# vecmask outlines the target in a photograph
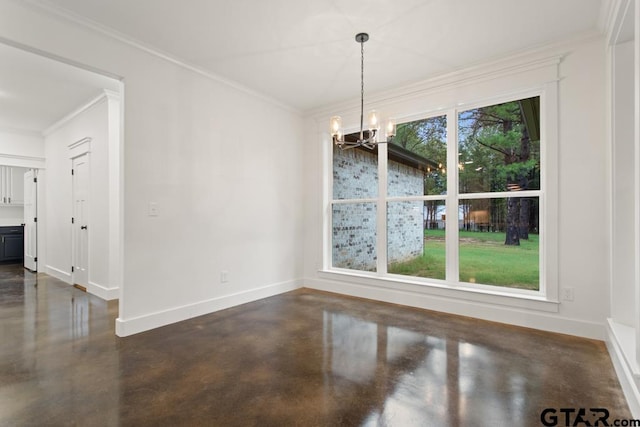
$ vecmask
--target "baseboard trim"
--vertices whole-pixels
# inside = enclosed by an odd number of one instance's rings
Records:
[[[90,281],[87,286],[87,292],[88,292],[101,298],[108,301],[113,300],[119,299],[119,288],[107,288],[94,282]]]
[[[629,407],[634,419],[640,418],[640,390],[638,386],[639,379],[637,362],[635,362],[635,334],[633,330],[631,334],[625,333],[625,329],[634,329],[615,323],[612,319],[608,319],[607,324],[607,335],[606,344],[616,373]]]
[[[600,340],[605,340],[605,325],[601,323],[567,318],[551,313],[520,308],[452,298],[429,294],[347,282],[315,278],[305,279],[304,286],[313,289],[380,301],[481,319],[541,330]]]
[[[258,288],[214,298],[196,303],[168,309],[146,315],[128,319],[116,318],[116,335],[120,337],[125,337],[192,318],[251,302],[297,289],[302,287],[302,280],[297,280],[290,281],[273,284]]]
[[[71,274],[51,266],[47,265],[45,267],[45,273],[69,284],[71,284],[72,278],[71,279]]]

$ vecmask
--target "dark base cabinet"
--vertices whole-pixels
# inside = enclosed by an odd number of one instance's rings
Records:
[[[24,230],[22,226],[13,226],[9,227],[5,226],[6,227],[0,227],[0,262],[9,261],[22,261],[24,254]]]

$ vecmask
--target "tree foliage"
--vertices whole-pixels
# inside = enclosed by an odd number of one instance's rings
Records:
[[[446,194],[446,183],[447,125],[445,116],[438,116],[432,118],[406,123],[398,126],[394,143],[429,160],[431,164],[424,173],[424,195],[441,195]],[[437,228],[437,216],[440,206],[444,205],[444,201],[426,201],[426,228]]]
[[[540,158],[539,141],[530,141],[523,116],[521,103],[532,100],[522,100],[473,109],[458,113],[458,180],[460,193],[478,193],[516,191],[540,188]],[[447,134],[446,115],[399,125],[394,143],[430,160],[439,166],[430,168],[425,173],[425,195],[446,194]],[[488,212],[489,222],[487,228],[507,232],[506,244],[517,245],[520,238],[528,238],[529,231],[537,230],[537,215],[531,208],[531,200],[520,197],[508,197],[507,200],[497,198],[460,201],[466,224],[470,224],[470,213],[475,212]]]
[[[520,191],[534,188],[539,189],[539,141],[530,141],[522,112],[521,104],[527,100],[506,103],[465,111],[459,115],[459,147],[462,165],[473,164],[473,168],[462,168],[460,175],[460,191],[468,192]],[[505,224],[506,238],[505,245],[518,245],[521,238],[527,239],[531,223],[530,199],[525,198],[508,197],[506,203]],[[500,214],[493,209],[492,221]]]
[[[425,195],[440,195],[446,193],[446,156],[447,152],[446,139],[446,131],[447,127],[446,120],[446,116],[439,116],[431,118],[402,124],[398,126],[394,143],[431,161],[435,166],[429,167],[425,174]]]

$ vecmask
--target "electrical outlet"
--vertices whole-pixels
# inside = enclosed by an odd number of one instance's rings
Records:
[[[229,279],[228,278],[229,272],[225,270],[226,271],[221,271],[220,278],[220,282],[223,283],[227,283]]]
[[[574,288],[562,288],[562,292],[561,290],[562,296],[562,300],[567,301],[573,301],[574,299]]]

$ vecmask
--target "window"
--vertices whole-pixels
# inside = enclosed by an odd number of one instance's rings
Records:
[[[399,125],[396,138],[387,147],[387,269],[388,273],[416,276],[434,279],[445,279],[446,264],[445,259],[445,231],[447,182],[446,172],[447,156],[447,116],[438,116]]]
[[[332,209],[332,267],[366,271],[376,271],[377,255],[377,208],[378,186],[378,165],[377,154],[366,149],[358,149],[346,150],[335,149],[333,155],[333,191],[334,199]]]
[[[539,97],[535,97],[458,112],[458,204],[460,222],[458,243],[459,265],[459,280],[462,282],[539,290],[539,238],[540,158]]]
[[[541,259],[541,208],[544,196],[541,173],[544,167],[541,156],[540,95],[471,108],[453,109],[444,114],[399,124],[393,142],[370,150],[363,148],[348,150],[333,149],[333,189],[331,219],[332,268],[376,272],[378,276],[404,277],[419,281],[480,289],[495,287],[512,292],[538,292],[542,290]]]

